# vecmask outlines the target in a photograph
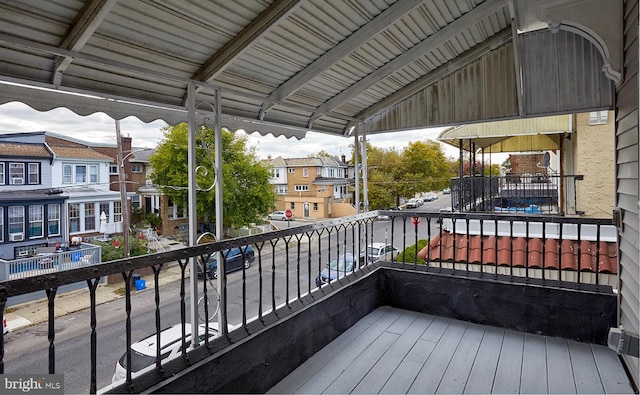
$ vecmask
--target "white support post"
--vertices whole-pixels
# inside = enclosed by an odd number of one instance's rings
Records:
[[[222,240],[224,236],[223,221],[223,192],[222,153],[222,126],[221,119],[222,115],[221,106],[221,93],[218,88],[215,92],[215,109],[216,113],[215,132],[215,138],[214,142],[215,146],[215,170],[216,174],[215,197],[216,223],[216,236],[217,240]],[[222,288],[226,284],[222,281],[226,267],[221,251],[217,252],[218,272],[217,287],[220,300],[219,304],[218,321],[219,334],[224,337],[228,332],[228,328],[226,319],[227,315],[226,293]]]
[[[189,246],[195,246],[197,238],[197,216],[196,193],[196,149],[196,115],[195,86],[189,83],[188,88],[187,102],[188,118],[188,205],[189,227]],[[198,324],[197,303],[198,299],[197,294],[197,263],[195,257],[191,257],[189,262],[190,276],[190,313],[191,331],[192,347],[199,345],[198,336]]]
[[[362,158],[363,180],[363,191],[364,209],[365,213],[369,211],[368,189],[367,154],[366,134],[363,130],[362,145]]]

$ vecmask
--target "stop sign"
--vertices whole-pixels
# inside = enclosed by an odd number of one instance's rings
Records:
[[[411,223],[415,226],[419,225],[421,221],[420,217],[414,216],[411,219]]]
[[[285,212],[285,215],[287,219],[291,219],[293,215],[292,211],[289,209],[288,208]]]

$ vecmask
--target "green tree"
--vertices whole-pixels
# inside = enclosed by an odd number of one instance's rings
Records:
[[[239,227],[258,221],[271,209],[275,207],[276,196],[269,181],[271,176],[271,169],[262,164],[257,158],[254,147],[248,147],[246,138],[223,129],[222,138],[223,209],[224,225]],[[188,127],[185,123],[164,128],[164,135],[163,139],[149,160],[153,168],[152,181],[179,206],[187,208],[188,167],[187,163]],[[214,130],[202,127],[197,136],[196,162],[199,168],[196,174],[198,187],[197,196],[197,210],[199,219],[208,222],[215,220],[215,188],[208,190],[215,183],[214,152]]]
[[[403,166],[401,181],[404,184],[403,193],[405,197],[412,197],[417,193],[441,189],[448,185],[448,181],[450,177],[449,168],[446,158],[439,143],[432,141],[419,141],[409,143],[407,147],[403,150],[401,159]]]
[[[368,190],[370,209],[388,209],[389,207],[398,205],[400,193],[399,185],[396,181],[396,177],[398,172],[400,157],[399,153],[393,149],[384,149],[373,147],[368,145],[367,150],[368,176]]]

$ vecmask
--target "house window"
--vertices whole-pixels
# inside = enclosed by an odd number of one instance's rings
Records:
[[[109,168],[109,174],[112,175],[117,175],[118,173],[118,166],[116,165],[110,165]]]
[[[608,120],[608,111],[597,111],[593,112],[589,112],[589,125],[595,125],[606,124]]]
[[[4,185],[5,183],[5,165],[4,163],[0,163],[0,185]]]
[[[29,163],[28,166],[28,183],[31,184],[39,184],[40,182],[39,165],[39,163]]]
[[[86,183],[87,181],[87,167],[84,165],[76,165],[75,168],[75,182],[78,183]]]
[[[98,166],[96,165],[90,165],[89,168],[89,182],[92,183],[98,183],[99,179],[98,178]]]
[[[47,209],[48,213],[48,236],[56,235],[60,234],[60,204],[49,204]]]
[[[288,185],[276,185],[275,189],[277,194],[287,194],[288,192]]]
[[[273,170],[273,175],[275,178],[279,178],[280,176],[280,169],[278,168],[274,169]]]
[[[308,191],[309,189],[308,185],[295,185],[295,191],[297,192]]]
[[[73,182],[72,174],[73,176],[73,170],[72,165],[68,164],[64,164],[63,167],[63,177],[62,182],[65,184],[69,184]]]
[[[84,208],[84,230],[87,231],[94,230],[96,229],[96,225],[95,204],[93,203],[85,203]]]
[[[132,198],[132,207],[135,209],[137,209],[141,207],[141,204],[140,195],[133,195]]]
[[[318,203],[313,203],[313,209],[314,211],[318,211]]]
[[[295,202],[291,202],[290,204],[290,208],[291,210],[295,210]]]
[[[131,163],[131,171],[134,173],[141,173],[143,172],[142,165],[141,163]]]
[[[9,234],[13,234],[24,233],[24,206],[9,206],[8,209],[8,228]]]
[[[80,203],[70,203],[68,207],[69,215],[69,225],[71,233],[80,232]]]
[[[44,225],[44,206],[40,205],[36,205],[32,206],[29,206],[29,238],[43,237]]]
[[[121,222],[122,220],[122,206],[120,201],[114,201],[113,205],[114,207],[114,222]]]
[[[25,177],[24,173],[25,171],[24,167],[24,163],[9,163],[9,173],[10,185],[25,185]]]
[[[287,169],[288,173],[295,173],[295,168],[289,168]]]
[[[100,217],[103,212],[104,212],[107,219],[107,221],[109,221],[110,215],[110,208],[109,203],[107,203],[103,202],[102,204],[101,202],[99,207],[100,213]]]
[[[309,168],[305,167],[302,170],[302,176],[306,178],[309,177]]]
[[[317,175],[321,175],[322,173],[322,167],[316,167],[316,173]]]

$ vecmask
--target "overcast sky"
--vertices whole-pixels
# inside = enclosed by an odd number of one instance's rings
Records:
[[[39,112],[22,103],[12,102],[0,106],[0,133],[7,133],[41,131],[48,131],[90,142],[115,143],[115,121],[104,113],[98,113],[88,116],[79,116],[64,107],[45,112]],[[259,158],[273,157],[294,158],[306,157],[322,150],[339,157],[344,154],[350,160],[351,152],[349,145],[354,142],[353,138],[344,138],[309,132],[303,140],[287,139],[283,136],[276,138],[271,135],[261,136],[257,133],[248,136],[249,144],[255,147]],[[133,145],[137,147],[156,147],[163,135],[161,128],[166,124],[161,121],[144,123],[134,117],[128,117],[120,122],[122,136],[132,136]],[[406,132],[400,132],[367,136],[371,144],[377,147],[403,149],[409,142],[434,140],[444,128],[435,128]],[[458,156],[457,149],[443,143],[446,156],[454,158]]]

